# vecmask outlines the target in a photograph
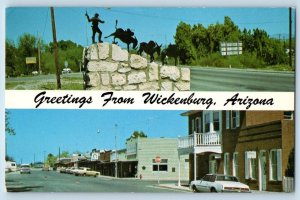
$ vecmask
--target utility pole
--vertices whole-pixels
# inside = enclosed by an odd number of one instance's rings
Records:
[[[58,61],[58,50],[56,36],[55,20],[54,15],[54,8],[52,7],[50,7],[51,15],[52,28],[53,38],[54,55],[54,58],[56,70],[57,87],[57,89],[61,89],[60,74],[60,69]]]
[[[39,31],[38,34],[38,60],[39,74],[42,74],[41,65],[41,61],[40,63],[41,58],[40,53],[40,40]]]
[[[60,146],[59,149],[59,153],[58,158],[59,158],[58,162],[60,162]]]
[[[117,172],[118,174],[117,158],[117,124],[115,124],[115,177],[117,178],[118,177]]]
[[[289,64],[291,68],[292,66],[292,9],[293,8],[289,7]]]

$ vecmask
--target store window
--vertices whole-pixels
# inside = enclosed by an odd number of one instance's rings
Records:
[[[161,159],[161,162],[160,163],[156,163],[154,158],[153,160],[152,158],[152,164],[153,162],[152,167],[152,171],[163,171],[167,172],[168,170],[168,159]]]
[[[226,129],[235,129],[239,127],[240,127],[240,111],[226,111]]]

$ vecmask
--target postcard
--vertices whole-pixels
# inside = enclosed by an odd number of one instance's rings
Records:
[[[6,11],[5,66],[5,162],[5,184],[7,192],[65,192],[128,193],[215,193],[222,192],[256,194],[294,192],[295,188],[295,49],[296,42],[295,9],[286,7],[271,8],[186,7],[7,7]]]

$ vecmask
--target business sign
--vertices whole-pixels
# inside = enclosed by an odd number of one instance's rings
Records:
[[[37,61],[36,57],[26,57],[26,64],[36,64],[37,62]]]
[[[99,154],[95,152],[93,153],[92,153],[91,157],[91,161],[97,161],[99,157]]]
[[[221,42],[220,45],[220,51],[222,56],[233,55],[241,55],[242,53],[242,42]]]

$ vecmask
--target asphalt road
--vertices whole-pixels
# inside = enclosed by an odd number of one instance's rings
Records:
[[[198,67],[191,67],[191,91],[263,91],[280,92],[291,92],[295,91],[295,73],[291,72],[280,72],[268,71],[226,68]],[[56,82],[56,78],[54,74],[48,75],[42,75],[27,77],[16,77],[6,78],[6,82],[9,84],[16,84],[12,89],[38,89],[38,84],[44,84],[48,82],[54,83]],[[60,77],[71,78],[69,82],[74,83],[79,81],[80,85],[82,82],[82,73],[73,73],[69,74],[65,74]]]
[[[19,172],[15,172],[6,174],[6,186],[8,192],[24,192],[28,191],[35,192],[119,192],[150,193],[183,192],[181,191],[164,188],[158,186],[157,181],[151,181],[135,179],[117,179],[109,177],[81,177],[69,174],[62,174],[55,171],[32,171],[32,174],[20,174]],[[161,184],[171,182],[169,181],[160,181]]]
[[[290,92],[295,91],[295,74],[292,72],[279,72],[265,71],[238,69],[232,69],[200,67],[192,67],[191,70],[191,90],[194,91],[275,91]]]

